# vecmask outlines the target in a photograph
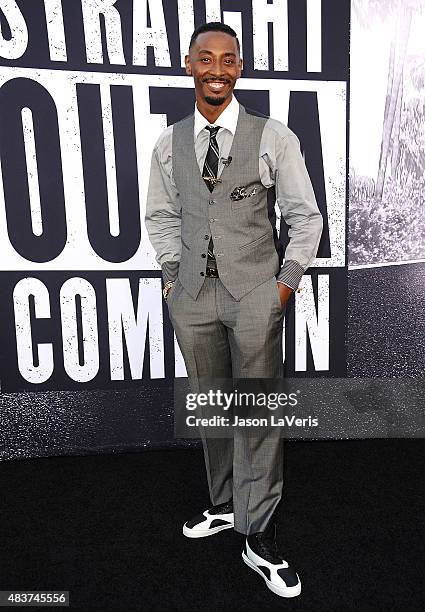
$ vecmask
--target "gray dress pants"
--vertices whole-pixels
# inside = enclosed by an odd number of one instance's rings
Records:
[[[195,301],[177,279],[167,299],[169,314],[185,363],[189,378],[196,379],[204,376],[228,379],[234,378],[279,379],[283,377],[282,330],[284,313],[274,275],[237,301],[226,289],[219,278],[207,277]],[[224,503],[233,497],[235,522],[235,530],[244,534],[256,533],[265,529],[282,496],[283,476],[283,446],[279,428],[259,430],[254,435],[246,433],[243,428],[235,428],[233,438],[214,438],[202,436],[206,468],[211,501],[213,505]]]

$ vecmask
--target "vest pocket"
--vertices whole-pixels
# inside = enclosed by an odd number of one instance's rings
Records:
[[[232,210],[238,210],[242,208],[251,208],[256,205],[262,193],[263,189],[262,184],[254,183],[246,187],[244,187],[245,191],[245,195],[239,199],[234,199],[230,196],[231,202],[231,206]],[[236,190],[231,193],[234,194]]]
[[[268,238],[270,238],[270,235],[268,231],[267,233],[256,239],[255,240],[248,243],[239,247],[240,250],[243,250],[251,248],[264,241]]]

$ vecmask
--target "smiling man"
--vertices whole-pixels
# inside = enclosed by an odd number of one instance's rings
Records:
[[[189,52],[185,59],[186,72],[194,78],[197,107],[198,110],[212,125],[232,100],[233,92],[237,79],[241,76],[242,64],[238,40],[234,38],[229,44],[228,38],[229,34],[219,30],[202,32],[202,26],[200,32],[192,41]],[[221,68],[214,67],[218,59]]]
[[[147,201],[146,226],[164,276],[164,297],[190,379],[208,377],[218,379],[279,379],[283,377],[282,326],[287,301],[316,255],[322,230],[322,221],[296,135],[282,123],[249,110],[238,103],[232,92],[243,68],[238,39],[233,29],[221,23],[207,23],[194,31],[186,61],[186,73],[194,78],[196,101],[194,112],[164,131],[154,148]],[[242,559],[252,569],[260,574],[273,592],[284,597],[293,597],[301,593],[301,584],[297,573],[285,561],[276,544],[275,513],[282,495],[283,449],[279,429],[259,431],[257,436],[247,435],[242,429],[234,431],[234,439],[202,437],[210,496],[212,506],[184,524],[182,533],[191,538],[202,538],[232,527],[247,537]],[[278,255],[274,211],[276,201],[291,232],[283,266]]]

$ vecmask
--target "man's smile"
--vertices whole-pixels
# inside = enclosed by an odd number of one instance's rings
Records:
[[[210,80],[205,80],[204,82],[210,91],[214,92],[214,93],[223,91],[228,84],[228,81],[225,81],[209,79]]]

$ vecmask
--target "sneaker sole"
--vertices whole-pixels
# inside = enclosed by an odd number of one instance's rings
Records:
[[[204,530],[199,530],[195,531],[194,529],[187,528],[185,524],[183,527],[183,533],[186,537],[191,538],[198,538],[207,537],[215,534],[223,530],[233,528],[234,524],[232,523],[227,525],[221,525],[210,529]]]
[[[267,587],[274,593],[279,596],[286,598],[291,598],[300,595],[301,591],[301,583],[293,587],[287,587],[285,588],[274,585],[254,563],[242,552],[242,558],[246,565],[259,574],[263,578],[266,583]]]

